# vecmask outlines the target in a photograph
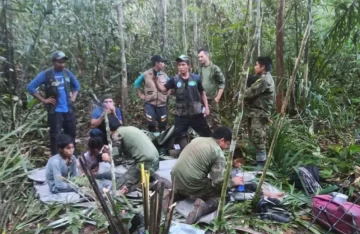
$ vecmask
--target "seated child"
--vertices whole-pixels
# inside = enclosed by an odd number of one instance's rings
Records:
[[[90,170],[91,170],[92,174],[97,175],[99,170],[99,163],[103,161],[102,157],[108,157],[108,146],[103,144],[103,141],[101,137],[91,137],[88,142],[88,150],[87,152],[83,154],[83,156],[86,161],[86,163]],[[108,179],[112,179],[110,178],[105,178]]]
[[[53,156],[48,160],[45,171],[46,171],[46,180],[52,193],[71,192],[76,190],[71,187],[68,183],[62,180],[62,177],[67,178],[78,176],[79,172],[77,167],[76,158],[73,154],[74,152],[74,147],[73,140],[70,136],[65,134],[58,135],[57,144],[59,153]]]
[[[236,176],[241,176],[242,171],[241,168],[244,165],[245,161],[244,159],[242,150],[238,147],[234,150],[234,154],[232,164],[231,178],[235,177]],[[257,183],[253,182],[251,183],[247,183],[244,179],[245,184],[244,185],[243,192],[246,192],[251,193],[255,192],[257,187]],[[273,193],[267,190],[263,189],[262,190],[262,195],[265,196],[272,198],[277,198],[277,199],[281,198],[285,195],[283,192],[277,193]]]

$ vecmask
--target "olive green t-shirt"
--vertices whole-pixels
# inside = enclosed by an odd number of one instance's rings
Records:
[[[200,67],[201,71],[201,78],[202,84],[206,93],[207,97],[212,98],[214,98],[216,95],[218,89],[218,85],[216,84],[214,79],[211,76],[211,69],[212,69],[210,65],[206,66],[204,66]]]
[[[113,135],[112,138],[113,138],[114,146],[117,146],[121,152],[125,154],[126,156],[134,159],[135,163],[146,162],[152,162],[158,159],[159,154],[156,148],[149,138],[144,132],[139,129],[135,127],[129,126],[124,127],[119,127]]]
[[[224,89],[225,87],[225,78],[219,67],[211,62],[208,66],[201,66],[199,67],[197,72],[200,76],[201,81],[205,91],[208,99],[214,99],[216,96],[219,89]]]
[[[202,190],[206,184],[210,181],[214,187],[222,184],[226,165],[226,161],[223,152],[213,137],[198,137],[190,142],[183,150],[172,170],[171,174],[175,182],[175,189],[178,190],[187,191],[189,194],[196,193]],[[210,173],[210,178],[207,177]]]

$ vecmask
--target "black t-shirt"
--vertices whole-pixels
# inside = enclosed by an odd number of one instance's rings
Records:
[[[178,88],[174,78],[169,79],[165,85],[165,87],[167,90],[172,89],[176,89]],[[196,80],[197,84],[198,91],[200,92],[200,93],[204,91],[204,89],[200,80]],[[179,76],[184,84],[185,86],[185,88],[187,88],[189,79],[184,79],[180,76]]]

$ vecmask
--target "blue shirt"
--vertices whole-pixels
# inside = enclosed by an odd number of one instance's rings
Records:
[[[144,79],[144,74],[142,74],[135,80],[134,85],[134,86],[136,89],[140,88],[142,83],[143,83]],[[171,80],[170,79],[167,75],[167,80]],[[159,73],[160,72],[157,72],[157,76]]]
[[[58,88],[59,98],[58,98],[56,107],[55,112],[65,112],[65,113],[69,111],[67,100],[67,96],[66,91],[64,85],[64,75],[63,71],[55,71],[54,69],[54,75],[55,79],[59,82]],[[45,71],[41,71],[27,86],[27,90],[30,94],[34,94],[36,91],[37,93],[37,88],[45,83],[46,78]],[[80,89],[80,85],[73,73],[69,71],[70,78],[70,82],[74,91],[79,91]]]
[[[96,107],[93,111],[92,113],[92,117],[93,119],[97,119],[101,116],[104,111],[104,108],[100,107]],[[119,108],[116,108],[115,110],[117,118],[120,120],[122,120],[122,117],[121,112]]]
[[[61,177],[68,178],[76,176],[79,176],[79,170],[78,170],[75,156],[72,156],[72,157],[69,162],[69,165],[67,165],[65,160],[58,154],[56,154],[49,159],[47,163],[45,171],[46,175],[46,181],[48,184],[51,192],[54,193],[69,192],[76,191],[69,184],[64,181],[63,181]]]

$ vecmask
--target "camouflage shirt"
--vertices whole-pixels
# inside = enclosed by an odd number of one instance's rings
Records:
[[[175,181],[175,189],[185,191],[190,194],[195,194],[203,190],[207,182],[211,182],[212,186],[216,188],[221,188],[224,180],[224,176],[226,169],[226,160],[221,149],[214,139],[210,137],[198,137],[193,140],[184,148],[172,170],[171,174]],[[210,179],[208,176],[210,173]]]
[[[271,109],[273,108],[275,95],[275,88],[274,81],[269,71],[264,74],[258,80],[245,90],[244,98],[248,105],[248,109],[247,107],[249,117],[269,117],[271,114]]]
[[[156,148],[147,135],[141,130],[135,127],[131,126],[126,126],[122,127],[119,127],[112,135],[113,146],[117,147],[121,156],[122,153],[125,157],[134,159],[136,163],[149,162],[153,162],[157,160],[159,156],[158,152]]]
[[[214,99],[218,91],[218,89],[224,89],[225,87],[225,78],[220,68],[216,65],[212,63],[209,64],[211,65],[206,66],[202,66],[198,68],[197,72],[199,75],[208,99]]]

